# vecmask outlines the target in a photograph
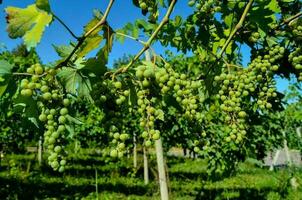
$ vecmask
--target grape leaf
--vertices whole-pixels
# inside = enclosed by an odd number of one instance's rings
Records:
[[[58,77],[65,87],[66,91],[75,95],[81,98],[82,97],[90,101],[93,101],[90,95],[91,88],[91,84],[89,79],[87,77],[83,77],[79,70],[71,68],[64,68],[60,70],[60,71],[57,75]]]
[[[268,9],[276,13],[282,12],[281,11],[281,10],[278,4],[277,0],[271,0],[269,4],[267,6]]]
[[[56,45],[52,45],[57,53],[60,57],[65,58],[69,56],[73,49],[74,48],[70,45],[62,45],[58,46]]]
[[[85,43],[81,49],[77,52],[77,56],[79,57],[83,57],[91,51],[99,47],[100,44],[103,39],[103,37],[99,35],[97,35],[93,37],[88,37],[85,41]]]
[[[11,74],[11,71],[13,67],[11,64],[4,60],[0,60],[0,77],[1,77],[5,78],[6,76]]]
[[[0,97],[3,95],[6,90],[8,85],[6,84],[4,85],[0,85]]]
[[[25,97],[20,94],[19,93],[16,99],[14,99],[14,110],[17,112],[23,112],[28,119],[33,118],[39,119],[38,118],[39,114],[38,109],[39,111],[36,101],[31,97]],[[32,119],[31,121],[33,122]]]
[[[36,0],[36,7],[47,12],[50,12],[50,8],[49,1],[47,0]]]
[[[16,38],[23,37],[24,42],[28,49],[35,47],[40,41],[45,28],[47,26],[51,23],[52,19],[52,15],[51,15],[46,12],[42,10],[37,9],[36,5],[31,5],[24,9],[15,7],[7,7],[5,10],[7,14],[8,21],[7,30],[10,37],[14,39]]]

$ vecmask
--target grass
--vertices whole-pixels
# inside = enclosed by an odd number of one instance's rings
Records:
[[[132,160],[126,158],[120,161],[110,161],[105,158],[91,154],[77,155],[72,156],[69,162],[70,166],[66,168],[66,172],[62,174],[52,171],[48,166],[43,165],[40,169],[33,155],[7,155],[1,164],[0,173],[0,199],[96,199],[95,188],[95,171],[97,168],[98,174],[98,199],[120,199],[147,200],[160,199],[156,176],[151,176],[151,182],[148,186],[143,183],[143,172],[141,168],[135,172],[132,168]],[[172,200],[179,200],[214,199],[212,200],[227,199],[263,199],[274,200],[282,199],[297,200],[302,199],[302,169],[280,169],[276,171],[271,171],[249,162],[244,163],[239,166],[235,175],[216,181],[211,181],[207,179],[206,166],[207,164],[205,160],[169,157],[167,164],[169,168],[169,188]],[[299,185],[297,189],[293,189],[290,185],[290,180],[293,174],[296,178]],[[149,165],[153,170],[157,168],[152,160]]]

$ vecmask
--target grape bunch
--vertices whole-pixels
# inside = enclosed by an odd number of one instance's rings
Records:
[[[249,41],[253,43],[255,43],[259,40],[260,36],[261,35],[257,32],[253,32],[249,38]]]
[[[302,35],[302,25],[296,25],[292,31],[293,35],[296,37],[301,37]]]
[[[47,147],[48,151],[50,154],[48,158],[49,164],[53,169],[62,172],[65,170],[66,160],[64,155],[63,146],[64,134],[66,130],[67,116],[69,111],[68,106],[70,105],[70,101],[68,98],[64,98],[64,95],[55,77],[55,70],[51,69],[44,70],[40,64],[36,64],[27,69],[27,73],[31,75],[30,79],[23,79],[21,82],[21,95],[27,97],[31,97],[37,100],[37,104],[40,110],[40,114],[38,118],[44,125],[45,130],[44,135],[44,143]]]
[[[209,0],[189,0],[188,3],[189,6],[191,7],[195,6],[196,9],[203,13],[210,13],[219,12],[221,10],[220,3],[219,1]]]
[[[115,93],[119,96],[118,97],[116,100],[116,104],[119,105],[120,105],[125,102],[127,98],[130,94],[130,90],[128,89],[123,89],[123,85],[122,82],[118,81],[114,82],[113,83],[114,86],[113,93]]]
[[[152,141],[158,140],[160,137],[160,132],[159,130],[155,128],[155,122],[158,117],[159,119],[159,115],[163,113],[161,109],[156,109],[154,106],[158,99],[154,97],[152,97],[149,89],[141,89],[137,94],[138,98],[137,102],[138,110],[137,110],[140,116],[140,121],[139,125],[143,131],[141,136],[143,137],[145,141],[144,143],[146,147],[148,147],[152,145]]]
[[[119,130],[117,126],[113,125],[111,125],[109,130],[109,134],[112,138],[113,137],[112,143],[115,145],[115,148],[110,151],[110,156],[113,157],[119,157],[119,158],[123,157],[124,153],[125,153],[126,149],[125,141],[129,138],[129,136],[126,132],[127,130],[125,126],[122,126],[121,131]]]
[[[230,127],[228,134],[225,138],[226,141],[229,142],[232,140],[237,143],[241,142],[243,137],[246,133],[244,123],[245,125],[245,120],[247,115],[243,107],[244,98],[248,98],[249,93],[255,90],[252,82],[253,78],[249,73],[245,73],[245,70],[241,71],[238,71],[234,74],[230,74],[223,73],[219,76],[215,76],[215,82],[223,84],[217,95],[217,99],[221,101],[220,108],[224,114],[224,118],[226,122]]]
[[[267,49],[267,53],[263,56],[259,56],[253,60],[247,68],[240,68],[226,73],[222,73],[214,78],[216,85],[221,85],[219,92],[218,90],[217,98],[221,103],[220,108],[224,113],[224,119],[230,128],[229,135],[224,139],[228,142],[233,141],[240,143],[246,134],[246,128],[245,122],[247,115],[245,108],[248,107],[252,96],[260,109],[268,109],[272,108],[272,104],[270,103],[270,99],[277,96],[275,82],[273,79],[274,72],[278,70],[278,61],[282,58],[285,51],[283,47],[277,46]]]
[[[296,48],[295,48],[293,52],[290,53],[288,59],[289,57],[289,60],[292,64],[295,69],[299,72],[299,75],[298,80],[301,81],[302,81],[302,51],[300,47]]]
[[[170,65],[166,64],[165,68],[159,68],[156,72],[155,77],[156,75],[156,80],[161,89],[161,92],[164,94],[170,91],[172,95],[181,106],[184,110],[186,116],[192,119],[195,118],[200,119],[201,115],[198,111],[199,103],[203,103],[203,99],[199,95],[199,88],[202,86],[201,81],[195,80],[190,80],[186,74],[180,74],[174,71],[173,70]]]
[[[157,67],[151,63],[145,63],[145,65],[141,65],[137,67],[135,73],[137,80],[138,84],[137,89],[137,104],[138,108],[137,111],[140,116],[140,125],[142,132],[142,136],[145,141],[144,143],[146,147],[152,146],[152,141],[158,140],[160,137],[160,131],[155,128],[155,124],[156,120],[160,118],[160,115],[163,115],[163,111],[159,108],[156,108],[155,105],[160,106],[160,92],[158,94],[155,79],[155,74]]]

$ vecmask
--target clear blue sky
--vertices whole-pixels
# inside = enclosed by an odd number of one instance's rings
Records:
[[[66,0],[62,1],[56,0],[50,0],[51,7],[52,11],[66,23],[76,35],[80,35],[82,32],[82,28],[92,17],[93,13],[93,9],[99,9],[104,11],[109,1],[107,0]],[[66,44],[73,39],[67,31],[55,20],[52,25],[46,28],[44,35],[41,42],[37,47],[37,51],[43,62],[45,63],[56,60],[58,57],[56,53],[53,49],[52,44],[59,45]],[[132,5],[132,0],[116,0],[108,17],[109,24],[115,29],[121,28],[128,22],[133,22],[134,20],[142,17],[140,10]],[[13,40],[8,37],[6,31],[5,32],[6,27],[5,14],[4,9],[8,6],[25,7],[36,2],[33,0],[4,0],[0,7],[1,10],[0,15],[0,44],[3,42],[8,49],[12,49],[23,41],[20,39]],[[140,50],[141,46],[140,44],[134,41],[126,39],[124,44],[114,43],[113,49],[110,56],[109,65],[113,63],[114,60],[119,58],[126,54],[135,54]],[[174,12],[172,14],[172,18],[176,15],[180,15],[184,17],[188,15],[192,12],[192,8],[188,7],[186,0],[180,0],[176,5]],[[287,87],[288,84],[286,80],[278,80],[277,83],[279,91],[284,91]],[[161,47],[157,42],[153,47],[157,54],[163,54],[166,49]],[[244,56],[244,63],[249,62],[249,50],[243,47],[242,51]],[[161,13],[162,16],[165,13]]]

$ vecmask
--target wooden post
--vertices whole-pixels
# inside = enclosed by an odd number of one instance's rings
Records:
[[[149,184],[149,177],[148,162],[148,155],[147,151],[145,147],[143,147],[143,152],[144,168],[144,182],[146,185]]]
[[[136,138],[136,134],[134,134],[133,141],[134,146],[133,149],[133,165],[136,170],[137,167],[137,145]]]
[[[98,197],[98,172],[96,167],[95,170],[95,182],[96,196],[96,200],[100,199]]]
[[[40,167],[42,163],[42,137],[40,136],[38,144],[38,161]]]
[[[157,140],[156,139],[155,146],[156,150],[157,162],[159,178],[160,190],[161,196],[161,200],[167,200],[169,199],[168,190],[166,175],[164,160],[162,144],[161,138]]]

